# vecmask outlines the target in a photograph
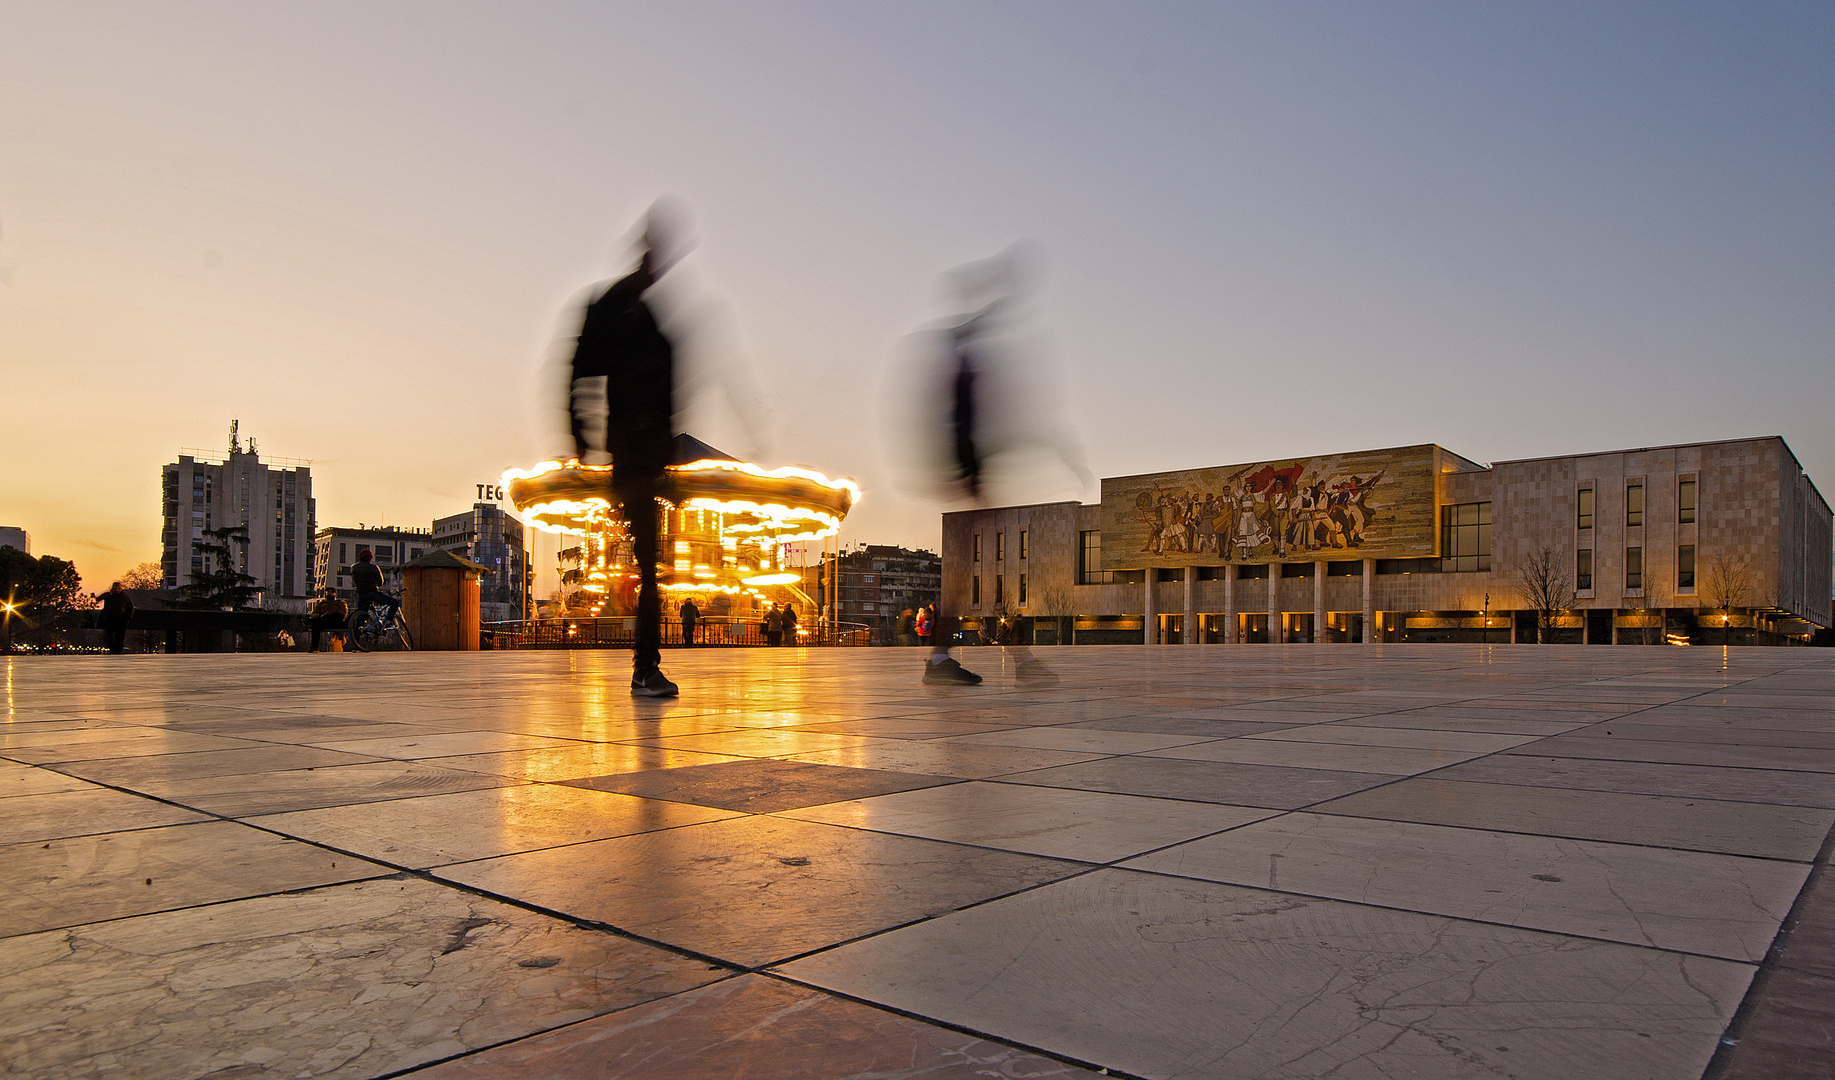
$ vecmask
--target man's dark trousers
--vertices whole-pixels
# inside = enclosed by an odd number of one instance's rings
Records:
[[[657,573],[658,521],[657,496],[661,494],[668,451],[666,442],[661,451],[656,447],[625,447],[614,450],[613,487],[622,504],[633,542],[633,555],[640,577],[634,657],[634,667],[640,672],[660,667],[661,607]]]

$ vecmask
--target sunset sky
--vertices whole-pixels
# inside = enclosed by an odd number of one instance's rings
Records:
[[[270,455],[311,460],[320,525],[417,524],[468,507],[478,484],[564,448],[554,364],[589,285],[626,270],[631,224],[661,194],[692,208],[698,245],[672,280],[688,355],[705,378],[689,430],[730,452],[855,478],[866,492],[842,539],[934,546],[944,505],[899,489],[886,462],[917,417],[900,391],[916,331],[949,310],[937,285],[945,270],[1025,240],[1039,270],[1031,327],[1041,403],[1059,397],[1095,477],[1434,441],[1480,461],[1773,434],[1786,438],[1826,496],[1835,493],[1835,7],[1825,4],[345,4],[0,3],[0,523],[30,530],[35,552],[74,559],[88,589],[159,553],[159,468],[185,447],[222,448],[231,418]],[[1042,468],[998,494],[1006,502],[1098,496],[1063,469]]]

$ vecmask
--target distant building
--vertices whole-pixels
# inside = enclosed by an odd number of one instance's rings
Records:
[[[358,561],[357,552],[366,547],[372,551],[375,564],[383,573],[385,589],[397,593],[401,586],[400,567],[434,550],[433,536],[429,530],[392,527],[359,528],[328,527],[316,533],[315,572],[318,580],[337,589],[344,599],[355,599],[356,591],[350,577],[350,567]]]
[[[0,527],[0,547],[13,547],[25,554],[31,554],[30,535],[25,529],[14,527]]]
[[[936,603],[941,591],[942,565],[938,554],[888,545],[869,545],[862,549],[843,553],[839,558],[836,604],[838,622],[861,624],[874,628],[874,642],[888,645],[894,641],[900,612]],[[828,599],[826,575],[830,564],[826,560],[813,569],[811,594],[820,600]]]
[[[518,620],[524,617],[528,562],[522,523],[493,503],[478,502],[468,511],[435,520],[432,524],[432,544],[435,549],[461,555],[490,569],[492,573],[480,580],[481,620],[487,622]]]
[[[178,588],[190,583],[194,574],[204,574],[206,555],[197,545],[208,542],[205,531],[234,525],[245,528],[249,540],[238,553],[236,570],[253,578],[268,600],[310,595],[316,580],[311,545],[317,521],[308,462],[274,458],[274,466],[260,461],[253,438],[242,448],[232,423],[228,456],[219,459],[190,452],[162,469],[162,567],[164,588]]]

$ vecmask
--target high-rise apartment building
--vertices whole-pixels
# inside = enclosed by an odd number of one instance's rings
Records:
[[[211,568],[201,545],[209,543],[205,531],[234,525],[245,529],[248,543],[238,546],[235,570],[253,577],[266,598],[304,597],[312,592],[315,582],[311,544],[317,520],[308,462],[281,458],[266,464],[259,459],[253,437],[244,449],[232,422],[228,455],[221,459],[186,452],[162,469],[162,569],[165,588],[180,588]]]
[[[432,523],[433,547],[469,558],[491,570],[480,582],[481,618],[485,623],[523,619],[528,564],[522,523],[492,503],[478,502],[468,511],[438,519]]]

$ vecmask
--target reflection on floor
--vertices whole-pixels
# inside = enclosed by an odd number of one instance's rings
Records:
[[[1835,802],[1835,656],[1821,650],[1435,646],[1112,647],[1038,650],[1061,683],[1028,690],[999,649],[965,650],[982,687],[925,687],[909,650],[740,650],[671,653],[679,700],[630,700],[623,654],[557,653],[0,658],[0,1072],[36,1076],[215,1077],[1072,1077],[1677,1077],[1827,1077],[1835,1057],[1835,888],[1824,881]]]

